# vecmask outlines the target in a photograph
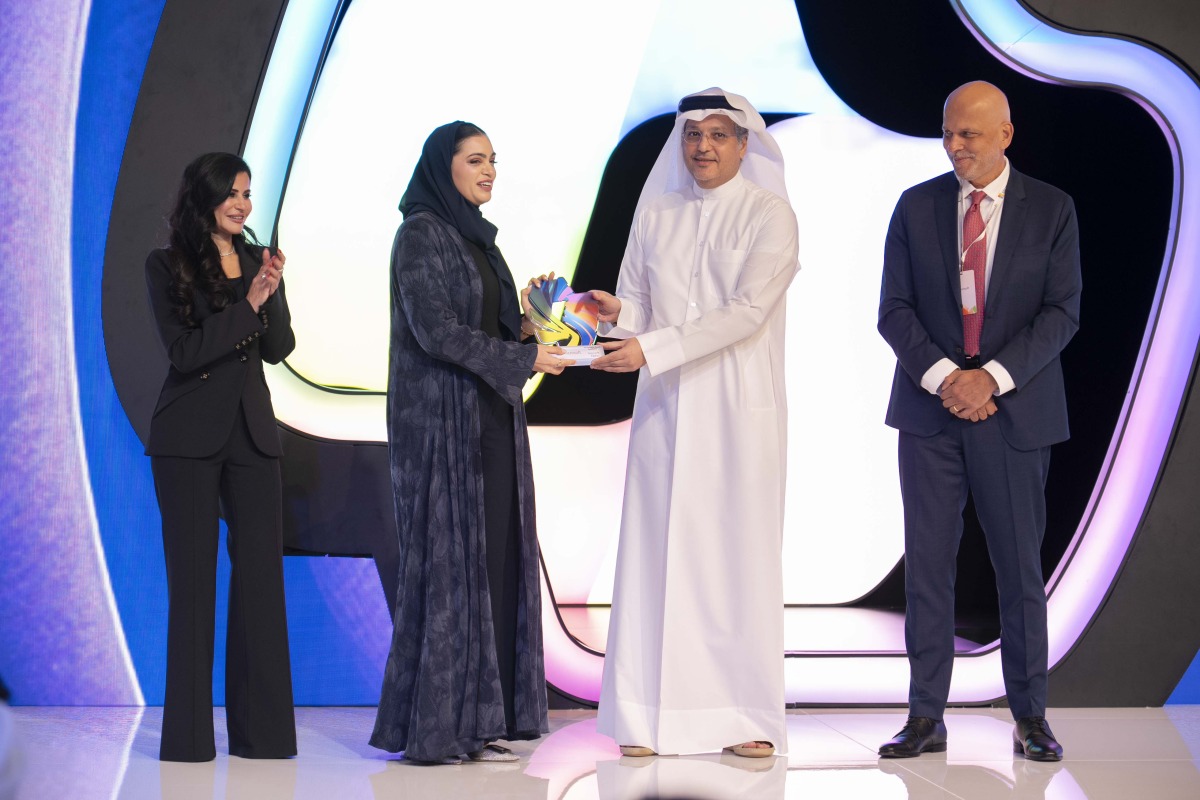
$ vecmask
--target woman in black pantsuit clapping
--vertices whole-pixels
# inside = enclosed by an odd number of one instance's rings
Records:
[[[282,569],[282,515],[278,433],[261,362],[279,363],[295,346],[282,280],[284,254],[256,245],[245,221],[251,210],[249,167],[236,155],[210,152],[187,166],[169,223],[170,247],[154,250],[145,262],[149,301],[170,365],[151,424],[148,446],[161,516],[169,595],[167,677],[159,758],[169,761],[206,761],[215,758],[212,706],[214,619],[219,510],[228,522],[228,548],[232,566],[227,634],[226,703],[230,754],[251,758],[284,758],[297,754]]]

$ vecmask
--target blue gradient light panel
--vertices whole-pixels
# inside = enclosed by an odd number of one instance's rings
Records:
[[[0,564],[0,675],[18,691],[16,701],[30,703],[140,704],[143,700],[111,589],[98,528],[82,428],[75,345],[71,241],[75,130],[88,3],[77,0],[47,0],[38,3],[5,3],[0,56],[0,153],[4,154],[7,191],[0,193],[0,266],[7,292],[0,309],[0,359],[5,375],[0,387],[0,476],[0,529],[4,535],[4,556]]]

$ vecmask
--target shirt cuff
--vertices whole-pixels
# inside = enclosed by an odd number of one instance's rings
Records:
[[[931,394],[937,395],[943,382],[948,375],[958,368],[954,362],[947,358],[942,358],[926,371],[921,380],[921,387]]]
[[[622,306],[617,319],[614,323],[602,323],[598,330],[599,334],[612,338],[626,339],[641,335],[643,332],[641,324],[641,318],[633,304],[622,299]]]
[[[1016,388],[1015,383],[1007,370],[997,360],[992,360],[982,366],[982,368],[990,373],[998,385],[998,389],[994,392],[994,396],[1000,396]]]
[[[685,359],[685,353],[676,328],[667,327],[641,334],[636,337],[642,350],[648,372],[653,378],[669,370],[681,366]]]

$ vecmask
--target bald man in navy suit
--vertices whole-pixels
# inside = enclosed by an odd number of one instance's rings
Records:
[[[1039,557],[1046,519],[1044,490],[1052,445],[1069,437],[1060,354],[1078,328],[1081,281],[1076,214],[1070,196],[1015,170],[1004,154],[1014,135],[1006,96],[993,85],[974,81],[956,89],[945,101],[942,142],[954,170],[906,190],[896,206],[887,235],[878,329],[898,357],[886,423],[899,430],[898,456],[905,524],[906,642],[910,667],[909,716],[903,730],[878,750],[883,758],[909,757],[946,750],[944,717],[953,661],[955,568],[968,492],[972,495],[996,574],[1000,601],[1002,669],[1007,697],[1015,720],[1013,750],[1032,760],[1059,761],[1063,752],[1045,720],[1048,655],[1045,585]]]

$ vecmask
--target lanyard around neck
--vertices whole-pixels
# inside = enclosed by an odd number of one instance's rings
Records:
[[[993,200],[990,211],[984,222],[983,230],[972,241],[961,248],[959,269],[960,275],[963,271],[965,266],[965,258],[970,249],[990,234],[992,224],[996,217],[1005,195],[1005,192],[1000,192]],[[969,208],[963,215],[969,212]],[[962,200],[959,201],[961,206]]]

